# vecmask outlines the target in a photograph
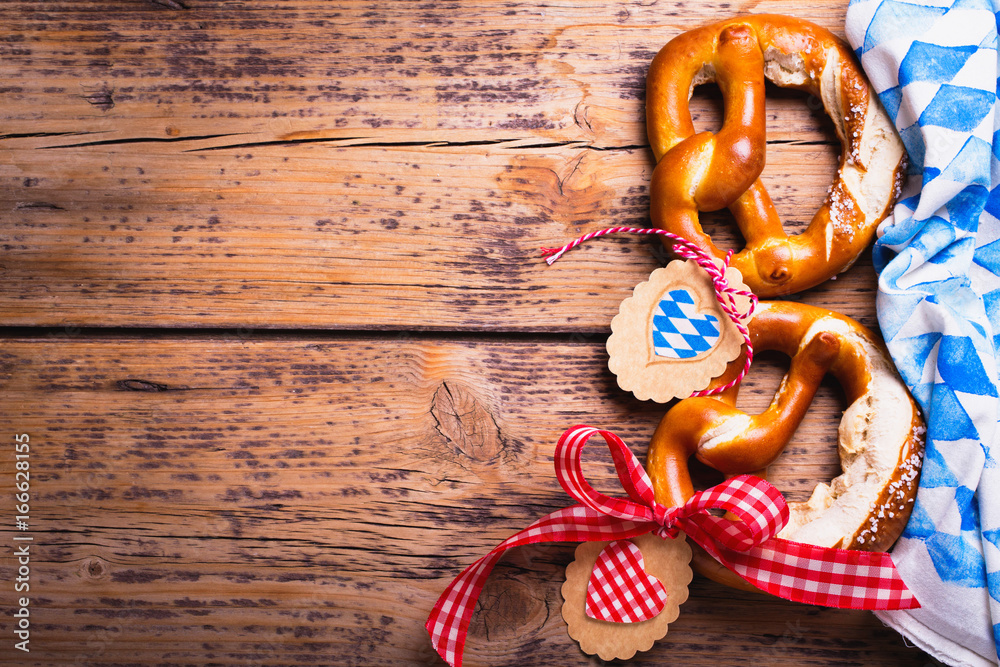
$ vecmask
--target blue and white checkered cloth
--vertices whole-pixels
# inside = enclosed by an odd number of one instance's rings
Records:
[[[878,318],[892,357],[928,420],[928,441],[920,487],[911,520],[892,554],[902,576],[923,605],[920,610],[879,614],[883,620],[943,662],[954,665],[997,665],[1000,636],[1000,359],[1000,115],[997,109],[997,22],[1000,17],[1000,0],[851,0],[845,31],[911,156],[908,182],[891,218],[881,226],[874,262],[879,273]]]

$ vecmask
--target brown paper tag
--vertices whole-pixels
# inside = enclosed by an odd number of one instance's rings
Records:
[[[638,651],[648,651],[655,641],[666,635],[668,627],[679,615],[679,606],[688,598],[688,586],[693,576],[689,563],[693,554],[682,533],[677,539],[663,539],[651,533],[632,538],[642,554],[647,572],[658,579],[666,587],[668,596],[663,610],[654,618],[636,623],[616,623],[594,619],[586,615],[586,592],[591,573],[599,555],[608,542],[584,542],[577,547],[574,561],[566,568],[566,580],[562,587],[563,598],[562,615],[567,624],[569,635],[579,643],[581,650],[590,655],[598,655],[602,660],[629,659]]]
[[[738,357],[744,340],[742,335],[718,302],[710,276],[692,260],[677,260],[653,272],[648,280],[635,287],[632,296],[624,300],[611,324],[612,334],[608,340],[609,368],[617,377],[619,386],[640,399],[665,403],[675,398],[685,397],[708,386],[712,379],[722,374],[728,363]],[[731,267],[724,274],[732,289],[749,291],[739,271]],[[738,312],[746,312],[750,298],[738,296],[736,300]]]

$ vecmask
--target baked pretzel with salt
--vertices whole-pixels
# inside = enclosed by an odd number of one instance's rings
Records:
[[[763,301],[748,328],[754,350],[776,350],[791,357],[791,365],[768,409],[752,417],[735,407],[740,383],[713,397],[693,397],[679,401],[663,416],[648,449],[647,468],[658,502],[667,506],[682,506],[694,493],[687,462],[692,455],[725,474],[762,473],[783,451],[804,416],[824,375],[829,372],[841,382],[848,404],[838,430],[838,445],[842,474],[828,483],[818,484],[807,502],[789,502],[790,520],[777,537],[819,546],[880,552],[889,548],[904,528],[914,503],[926,429],[919,410],[882,347],[870,330],[850,318],[822,308],[794,302]],[[723,583],[742,588],[750,586],[697,548],[693,563],[696,570]],[[712,386],[729,383],[742,368],[742,359],[736,359]]]
[[[657,163],[651,180],[651,217],[654,225],[685,238],[721,259],[725,255],[702,229],[698,212],[729,208],[747,244],[733,256],[731,265],[741,271],[746,283],[759,298],[794,293],[816,285],[849,267],[870,241],[898,194],[905,160],[904,148],[848,47],[827,30],[807,22],[774,14],[738,17],[683,33],[666,44],[653,60],[647,78],[647,132]],[[827,198],[802,234],[788,236],[759,177],[765,163],[765,77],[778,86],[803,90],[821,99],[843,147],[839,167]],[[695,132],[688,105],[694,86],[715,81],[721,90],[725,107],[722,126],[718,133]]]

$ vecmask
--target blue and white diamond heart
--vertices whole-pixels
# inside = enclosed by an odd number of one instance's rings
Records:
[[[661,298],[653,312],[652,325],[653,351],[656,356],[678,359],[688,359],[693,358],[715,346],[721,336],[719,319],[712,314],[698,313],[692,294],[687,289],[673,289]]]

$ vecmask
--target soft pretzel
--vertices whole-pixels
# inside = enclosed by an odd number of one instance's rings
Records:
[[[681,34],[668,43],[653,60],[647,78],[647,132],[657,163],[651,181],[651,217],[654,225],[684,237],[721,258],[725,255],[700,228],[699,212],[730,208],[747,246],[733,257],[732,265],[740,270],[748,286],[761,298],[805,290],[850,267],[869,242],[898,195],[905,158],[903,146],[847,46],[826,30],[808,22],[777,15],[756,15],[730,19]],[[758,178],[765,164],[765,77],[779,86],[804,90],[821,99],[842,144],[839,168],[827,197],[804,233],[786,236],[769,196]],[[694,86],[714,80],[722,91],[725,108],[721,131],[695,133],[688,106]]]
[[[848,317],[817,307],[791,302],[761,302],[748,330],[755,350],[777,350],[791,357],[791,364],[770,406],[760,415],[750,416],[735,407],[739,384],[714,397],[697,397],[680,400],[666,414],[653,435],[646,464],[658,502],[670,506],[680,506],[694,493],[687,460],[692,455],[727,475],[761,471],[780,455],[809,407],[821,378],[828,370],[841,382],[849,405],[839,426],[839,453],[843,473],[828,483],[818,484],[807,502],[789,502],[790,520],[778,537],[820,546],[877,551],[887,550],[905,527],[917,488],[925,427],[919,411],[880,344],[866,328]],[[726,584],[748,586],[702,551],[695,559],[695,569]],[[739,358],[713,384],[719,387],[734,378],[743,364]]]

